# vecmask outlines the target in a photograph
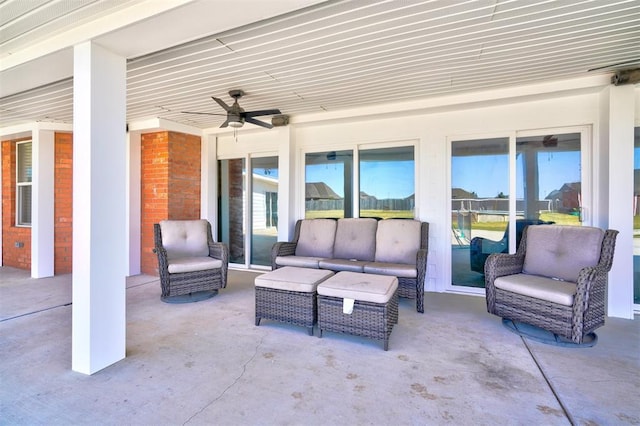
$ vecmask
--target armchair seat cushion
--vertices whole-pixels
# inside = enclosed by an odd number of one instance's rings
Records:
[[[222,267],[222,262],[221,260],[208,257],[185,257],[181,258],[174,258],[169,261],[168,268],[169,274],[201,271],[206,270],[218,269]]]
[[[524,274],[520,274],[510,275],[496,278],[494,284],[496,288],[518,294],[566,306],[572,306],[576,292],[576,283],[554,279],[536,275]]]
[[[395,276],[399,278],[417,278],[417,271],[415,265],[408,265],[395,263],[375,262],[368,262],[364,267],[364,272],[366,273],[382,275],[388,275]]]

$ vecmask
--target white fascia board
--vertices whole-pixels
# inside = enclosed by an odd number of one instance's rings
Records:
[[[14,52],[0,60],[0,72],[64,49],[95,38],[118,29],[186,4],[194,0],[145,0],[126,8],[120,9],[112,13],[73,28],[60,34],[49,37],[24,49]]]
[[[22,124],[0,128],[0,136],[3,140],[14,139],[31,136],[34,131],[47,130],[57,132],[73,132],[73,125],[65,123],[45,122],[31,122]]]
[[[202,137],[203,135],[203,131],[196,127],[186,125],[158,117],[144,120],[139,120],[128,123],[129,132],[144,133],[159,131],[173,131],[181,133],[194,135]]]
[[[383,115],[432,111],[436,112],[473,105],[478,106],[489,105],[500,103],[535,99],[541,97],[558,96],[578,93],[597,92],[611,84],[611,74],[603,74],[580,78],[557,81],[476,92],[469,92],[453,95],[429,98],[421,100],[404,102],[383,104],[366,107],[300,115],[290,117],[290,124],[304,124],[317,122]]]

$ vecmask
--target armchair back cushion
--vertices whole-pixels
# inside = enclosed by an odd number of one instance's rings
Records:
[[[421,221],[402,219],[386,219],[378,222],[376,241],[375,262],[411,264],[415,266],[416,262],[416,255],[421,246]]]
[[[296,256],[312,257],[329,258],[333,257],[335,236],[336,232],[336,220],[330,219],[308,219],[301,222],[300,233],[295,252]]]
[[[167,252],[167,257],[169,261],[180,258],[191,257],[204,257],[209,256],[207,220],[166,220],[160,222],[162,238],[162,244]]]
[[[360,261],[374,261],[376,245],[376,232],[378,221],[372,218],[340,218],[337,223],[336,239],[334,249],[334,258],[345,259],[356,259]]]
[[[542,226],[530,226],[527,232],[525,261],[524,259],[523,273],[556,278],[566,281],[577,282],[579,272],[582,268],[597,265],[600,259],[602,243],[604,236],[604,231],[598,228],[577,226],[573,227],[553,225],[546,225]]]

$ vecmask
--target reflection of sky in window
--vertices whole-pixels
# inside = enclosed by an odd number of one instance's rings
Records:
[[[470,192],[475,192],[479,198],[490,198],[495,197],[501,192],[507,196],[509,192],[508,159],[507,155],[492,155],[490,156],[464,156],[452,158],[452,188],[460,188]],[[580,151],[570,151],[568,152],[546,152],[538,154],[538,171],[539,188],[538,196],[540,200],[548,196],[550,192],[560,189],[565,183],[580,182]],[[524,195],[523,182],[522,157],[520,154],[517,161],[516,180],[518,184],[516,197],[521,199]]]
[[[415,189],[414,178],[414,161],[387,161],[385,162],[363,162],[360,166],[360,190],[379,199],[395,198],[402,199],[414,194]],[[313,165],[307,165],[305,170],[307,183],[324,182],[340,197],[344,197],[344,165],[339,162],[333,162],[329,164]]]

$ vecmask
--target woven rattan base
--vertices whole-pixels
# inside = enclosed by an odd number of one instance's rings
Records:
[[[219,290],[209,290],[205,291],[199,291],[191,293],[178,295],[174,296],[161,296],[161,300],[166,303],[176,304],[185,303],[191,303],[200,301],[205,300],[211,298],[217,294]]]
[[[259,327],[261,319],[267,319],[302,326],[307,328],[309,335],[313,335],[313,328],[317,318],[316,297],[316,292],[300,292],[284,290],[255,286],[255,324]]]
[[[343,314],[343,299],[329,296],[318,295],[318,323],[321,338],[324,331],[344,333],[383,341],[384,351],[388,350],[389,337],[394,326],[398,321],[398,293],[397,290],[386,304],[356,301],[351,314]]]

